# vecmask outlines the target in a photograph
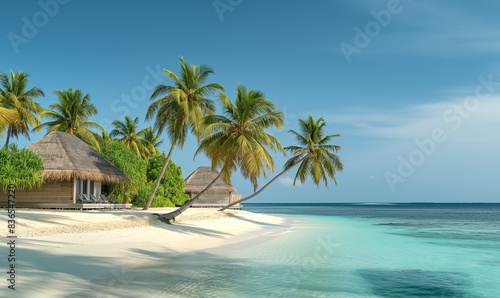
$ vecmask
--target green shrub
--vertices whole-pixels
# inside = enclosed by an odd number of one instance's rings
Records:
[[[100,152],[102,156],[111,162],[134,181],[130,184],[116,184],[103,186],[103,193],[113,193],[113,199],[117,199],[122,203],[131,203],[135,206],[140,207],[144,207],[151,193],[157,178],[166,160],[165,154],[157,155],[150,158],[146,161],[140,158],[125,145],[118,141],[106,139],[101,142],[100,147]],[[170,161],[150,207],[171,207],[184,204],[190,197],[184,193],[185,186],[181,167],[177,167],[174,162]]]
[[[150,207],[175,207],[174,203],[172,203],[168,197],[168,190],[166,190],[164,186],[160,184],[156,192]],[[134,206],[141,206],[141,207],[145,206],[148,199],[151,194],[153,188],[156,181],[151,181],[144,185],[139,189],[137,194],[132,201]]]
[[[189,196],[185,193],[185,185],[184,180],[182,177],[182,169],[176,165],[173,161],[170,161],[156,192],[150,207],[173,207],[176,205],[181,205],[189,200]],[[146,185],[141,186],[132,202],[136,206],[145,206],[146,203],[151,193],[157,178],[166,160],[165,153],[149,158],[146,173],[147,181],[148,181]]]
[[[45,166],[43,161],[37,154],[25,149],[18,149],[17,145],[11,144],[6,148],[0,149],[0,188],[5,191],[6,191],[9,184],[15,184],[18,190],[37,188],[41,187],[44,181],[42,176]]]
[[[125,145],[118,141],[106,139],[101,142],[100,147],[100,154],[105,158],[112,163],[134,181],[132,183],[116,184],[104,185],[102,191],[108,194],[113,192],[113,199],[117,199],[122,203],[129,203],[132,197],[136,195],[139,188],[146,184],[146,176],[147,162],[140,158]]]

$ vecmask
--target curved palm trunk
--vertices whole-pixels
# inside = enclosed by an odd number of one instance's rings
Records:
[[[106,197],[108,200],[111,196],[116,190],[115,188],[114,190],[106,196]]]
[[[158,216],[159,220],[165,223],[170,224],[171,224],[170,220],[171,220],[175,221],[175,217],[179,215],[185,211],[204,194],[211,188],[221,179],[222,175],[222,174],[218,173],[220,174],[208,185],[197,195],[192,199],[188,201],[183,205],[176,210],[172,212],[160,215],[161,214],[154,214]]]
[[[304,160],[304,158],[303,158],[296,163],[276,176],[271,180],[264,186],[261,189],[249,196],[236,201],[229,204],[218,210],[219,211],[223,211],[229,208],[242,202],[250,199],[256,196],[262,192],[264,190],[271,184],[280,177],[288,171]]]
[[[4,147],[8,147],[10,139],[11,132],[10,125],[9,128],[7,130],[7,135],[6,142],[4,146]]]
[[[173,143],[172,145],[164,165],[161,171],[155,184],[151,194],[148,200],[146,206],[142,209],[144,210],[148,210],[151,204],[158,187],[161,180],[165,172],[172,155],[175,146]]]

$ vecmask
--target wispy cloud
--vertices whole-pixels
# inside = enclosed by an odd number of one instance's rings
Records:
[[[379,138],[402,139],[413,139],[427,133],[435,128],[441,128],[447,130],[456,130],[466,138],[473,134],[475,139],[482,137],[490,139],[490,135],[484,131],[478,134],[478,129],[496,130],[492,124],[500,123],[500,97],[492,97],[486,101],[481,101],[477,109],[469,110],[463,107],[466,97],[462,97],[453,100],[438,102],[430,104],[424,104],[392,109],[362,109],[356,108],[342,111],[337,114],[324,115],[325,120],[330,123],[335,123],[343,126],[343,134],[358,135]]]
[[[394,16],[394,20],[378,38],[377,46],[373,46],[365,53],[378,54],[393,54],[416,53],[424,55],[476,54],[481,53],[497,53],[500,49],[500,26],[498,18],[493,13],[485,13],[485,9],[493,10],[489,8],[480,7],[481,3],[468,2],[464,3],[445,1],[404,1],[404,9],[400,15]],[[368,17],[368,12],[373,6],[370,0],[357,8],[360,14],[365,10]]]
[[[288,187],[293,187],[293,181],[294,179],[292,177],[286,176],[284,177],[283,177],[278,180],[283,186]]]

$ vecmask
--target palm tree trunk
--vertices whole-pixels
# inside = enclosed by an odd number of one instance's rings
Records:
[[[176,145],[172,144],[166,160],[164,166],[163,166],[161,171],[155,184],[151,194],[148,200],[146,206],[142,209],[144,210],[148,210],[151,204],[158,187],[161,180],[165,172],[172,155],[175,146]]]
[[[264,186],[261,189],[249,196],[231,203],[218,210],[219,211],[223,211],[229,208],[242,202],[250,199],[258,195],[259,194],[264,190],[271,184],[288,171],[304,160],[304,158],[303,158],[297,162],[287,169],[286,169],[276,176],[271,180]]]
[[[192,199],[188,201],[183,205],[176,210],[172,212],[161,215],[160,214],[156,214],[161,221],[168,224],[171,224],[170,220],[171,220],[175,221],[175,217],[179,215],[185,211],[204,194],[211,188],[221,179],[222,175],[220,172],[219,175],[208,185],[198,194]]]
[[[9,144],[10,138],[11,133],[10,126],[9,127],[7,130],[7,135],[6,142],[4,146],[6,148],[7,148]]]
[[[108,200],[111,196],[116,190],[115,188],[114,190],[106,196],[106,197]]]

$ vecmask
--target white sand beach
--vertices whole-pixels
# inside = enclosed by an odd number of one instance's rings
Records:
[[[284,218],[241,211],[218,212],[213,209],[190,209],[177,218],[175,225],[167,225],[158,221],[152,213],[166,213],[174,208],[161,208],[148,211],[135,210],[113,211],[38,211],[18,210],[16,220],[16,295],[27,297],[56,297],[80,293],[96,285],[96,281],[107,280],[99,283],[104,290],[102,297],[113,296],[114,289],[124,282],[119,278],[125,271],[179,255],[248,240],[258,237],[267,232],[264,227],[279,227],[285,222]],[[7,243],[7,211],[0,212],[0,219],[3,243]],[[2,269],[7,268],[8,245],[3,244],[0,249]],[[2,286],[0,296],[6,294],[7,288]]]

